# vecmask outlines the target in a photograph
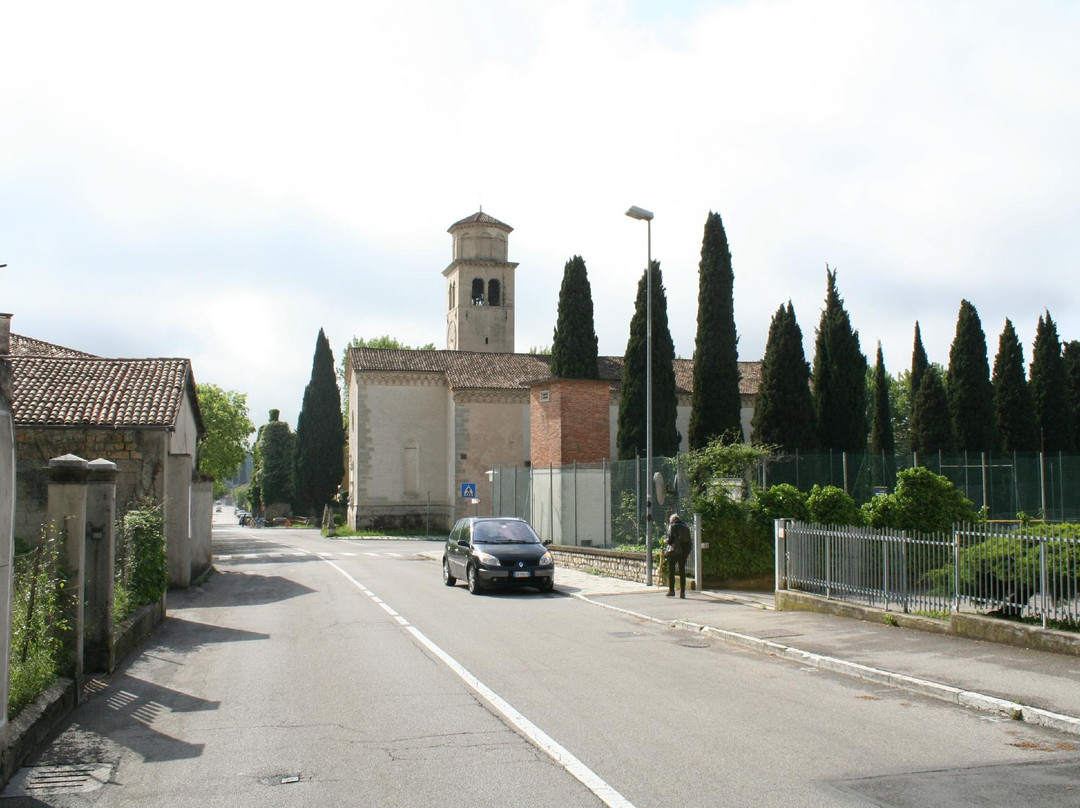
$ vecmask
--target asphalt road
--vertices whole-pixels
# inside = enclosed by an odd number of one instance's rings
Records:
[[[169,617],[120,672],[93,685],[93,694],[0,796],[4,805],[107,806],[436,806],[572,806],[619,805],[799,806],[1080,805],[1080,755],[1071,736],[991,717],[813,669],[590,605],[577,599],[525,590],[471,596],[463,585],[443,587],[438,563],[418,554],[439,548],[431,542],[328,540],[309,530],[242,529],[226,522],[215,526],[216,573],[199,589],[170,594]]]

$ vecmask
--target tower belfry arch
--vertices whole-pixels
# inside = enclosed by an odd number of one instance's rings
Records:
[[[481,211],[452,224],[448,231],[453,236],[453,260],[443,272],[447,291],[447,350],[504,353],[514,353],[514,276],[517,263],[508,261],[508,235],[514,228]]]

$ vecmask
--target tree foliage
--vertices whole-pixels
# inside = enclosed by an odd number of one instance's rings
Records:
[[[996,448],[994,413],[994,395],[990,377],[985,335],[976,309],[968,300],[962,300],[958,315],[955,336],[950,351],[947,390],[956,450],[984,451]]]
[[[288,423],[279,420],[279,410],[271,409],[269,415],[269,421],[259,429],[255,451],[255,464],[253,474],[252,498],[255,505],[291,504],[294,496],[293,459],[295,448],[295,436]]]
[[[1044,317],[1040,316],[1036,332],[1030,378],[1030,387],[1041,450],[1046,452],[1069,451],[1073,450],[1073,438],[1067,375],[1056,326],[1047,310]]]
[[[774,316],[770,327],[761,370],[761,379],[755,403],[752,425],[752,438],[754,443],[775,446],[786,452],[804,451],[815,447],[816,429],[813,402],[809,385],[810,369],[803,350],[803,336],[797,322],[791,301],[785,306],[781,305]]]
[[[1035,451],[1039,447],[1030,390],[1025,376],[1023,350],[1011,320],[1006,319],[1004,328],[999,338],[998,350],[994,363],[992,382],[994,393],[994,403],[995,421],[1000,444],[1005,451]]]
[[[866,417],[866,358],[861,352],[858,334],[853,328],[836,286],[836,272],[826,267],[828,284],[825,307],[818,327],[813,368],[814,399],[818,431],[818,446],[822,449],[832,449],[840,451],[863,452],[866,447],[867,430]]]
[[[889,378],[885,369],[882,348],[879,341],[877,348],[872,390],[873,410],[870,433],[870,451],[876,455],[882,454],[891,455],[895,452],[895,445],[892,416],[890,404],[890,389]]]
[[[737,339],[734,317],[733,292],[734,281],[729,246],[720,213],[710,212],[705,225],[699,267],[699,286],[692,401],[688,431],[688,442],[691,449],[701,448],[717,437],[742,440]]]
[[[866,518],[853,498],[839,487],[833,486],[820,486],[815,483],[807,499],[807,506],[812,521],[818,524],[839,526],[862,525],[866,524]]]
[[[216,485],[236,476],[249,449],[249,437],[254,430],[248,411],[245,394],[234,391],[226,391],[214,384],[198,384],[197,389],[200,409],[205,432],[199,444],[199,469],[215,478]]]
[[[295,439],[294,465],[295,507],[302,512],[309,512],[320,508],[335,497],[344,474],[344,454],[345,438],[341,412],[340,393],[335,375],[332,351],[324,332],[321,328],[317,337],[310,380],[305,389],[302,406],[298,417]]]
[[[925,370],[913,408],[917,413],[917,418],[913,420],[911,436],[912,451],[922,453],[930,453],[942,451],[951,451],[954,445],[953,429],[946,390],[939,368],[932,364]]]
[[[647,301],[648,278],[644,272],[639,282],[635,310],[630,326],[630,334],[626,350],[621,384],[618,418],[617,451],[618,459],[629,459],[646,454],[646,407]],[[659,262],[653,261],[650,268],[652,290],[653,342],[652,349],[653,415],[652,424],[654,456],[673,457],[679,452],[680,437],[676,426],[677,400],[674,371],[674,347],[668,324],[666,297]]]
[[[594,322],[594,307],[585,262],[581,257],[575,255],[566,263],[558,303],[558,313],[551,351],[551,372],[554,377],[572,379],[599,379],[598,356],[598,342]]]
[[[910,383],[909,388],[910,413],[909,420],[909,435],[913,436],[917,431],[919,413],[917,407],[917,399],[922,380],[929,365],[928,359],[922,342],[920,326],[916,320],[914,331],[913,349],[909,379]],[[917,444],[912,436],[910,442],[911,450],[917,450]]]
[[[1080,341],[1073,340],[1063,345],[1063,353],[1071,414],[1072,430],[1075,447],[1080,447]]]

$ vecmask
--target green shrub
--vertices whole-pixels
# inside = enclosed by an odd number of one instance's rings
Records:
[[[773,486],[765,490],[759,490],[755,492],[752,508],[755,515],[763,525],[770,528],[776,519],[791,519],[806,522],[811,520],[810,511],[807,505],[807,495],[792,485],[786,483]]]
[[[815,484],[812,488],[807,501],[807,505],[812,521],[819,524],[840,526],[849,525],[866,525],[866,518],[853,498],[841,489],[834,486],[828,486],[822,487]]]
[[[896,490],[892,494],[875,497],[863,507],[863,512],[873,527],[884,527],[928,533],[947,531],[957,524],[975,521],[976,515],[972,503],[946,478],[923,467],[915,467],[898,472]]]
[[[56,537],[49,538],[44,531],[40,544],[14,557],[12,570],[13,596],[9,699],[7,707],[8,718],[13,718],[24,707],[34,701],[57,676],[61,668],[63,653],[62,635],[66,628],[63,613],[63,602],[65,583],[60,567],[60,542]]]

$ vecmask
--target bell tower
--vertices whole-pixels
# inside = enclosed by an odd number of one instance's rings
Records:
[[[514,228],[480,211],[453,224],[447,231],[453,236],[453,260],[443,272],[446,282],[447,304],[447,350],[514,353],[514,280],[517,263],[508,261],[508,235]]]

